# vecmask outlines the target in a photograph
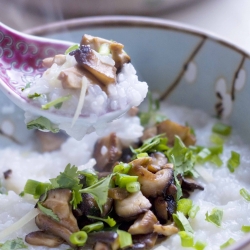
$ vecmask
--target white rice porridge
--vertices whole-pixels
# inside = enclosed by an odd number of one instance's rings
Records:
[[[194,230],[194,239],[207,243],[206,250],[216,250],[231,237],[236,241],[240,240],[245,234],[241,230],[241,225],[250,225],[250,217],[249,213],[250,205],[240,194],[239,191],[242,187],[250,191],[250,185],[249,181],[250,177],[249,164],[250,163],[249,146],[244,144],[237,134],[236,129],[233,129],[232,135],[225,142],[224,147],[224,151],[221,156],[224,164],[220,167],[205,162],[206,180],[201,177],[198,178],[198,182],[205,187],[204,191],[195,191],[190,197],[194,204],[198,205],[200,209],[194,219],[189,219],[191,225]],[[22,191],[25,183],[27,179],[34,179],[40,181],[46,181],[50,178],[57,176],[59,172],[64,170],[65,166],[69,163],[79,166],[85,164],[85,167],[93,166],[94,160],[90,158],[94,144],[99,136],[93,133],[83,138],[80,142],[70,138],[64,143],[59,151],[48,153],[37,153],[28,148],[18,147],[5,148],[0,151],[0,165],[1,173],[11,168],[12,172],[11,178],[7,180],[1,180],[3,186],[9,190],[8,195],[0,194],[0,231],[6,228],[26,214],[34,207],[35,201],[27,195],[23,198],[19,197],[13,190],[18,193]],[[211,130],[216,120],[199,110],[193,110],[183,107],[179,107],[166,104],[161,104],[161,112],[167,115],[172,120],[184,124],[186,122],[195,129],[197,144],[206,146],[210,145],[210,140]],[[111,131],[117,132],[118,137],[122,139],[124,143],[128,145],[142,135],[143,130],[137,117],[130,117],[126,116],[112,123],[104,133],[107,134]],[[194,248],[185,248],[181,246],[180,236],[177,234],[170,237],[159,246],[154,247],[159,250],[188,249]],[[205,216],[206,212],[210,212],[214,207],[223,210],[223,217],[221,227],[217,227],[213,224],[206,221]],[[241,163],[234,173],[230,173],[226,163],[230,156],[232,150],[241,154]],[[27,233],[37,230],[33,219],[22,229],[10,235],[2,241],[19,237],[24,238]],[[28,249],[36,250],[49,249],[46,247],[37,247],[29,245]],[[69,249],[68,245],[61,245],[58,249]]]

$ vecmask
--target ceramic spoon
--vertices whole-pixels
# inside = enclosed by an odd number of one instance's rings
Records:
[[[64,53],[65,51],[72,43],[27,35],[12,29],[0,22],[0,88],[14,103],[25,111],[38,117],[41,116],[48,118],[52,123],[59,124],[63,124],[62,128],[69,127],[72,120],[72,116],[62,116],[52,111],[44,110],[32,103],[29,99],[22,96],[21,93],[21,88],[25,86],[30,81],[34,80],[42,75],[44,69],[42,66],[42,59],[53,56],[57,54]],[[124,110],[119,110],[105,114],[99,117],[98,120],[93,123],[89,117],[84,117],[80,116],[73,128],[66,132],[79,140],[83,135],[92,131],[99,127],[105,127],[107,123],[119,117],[129,109]]]

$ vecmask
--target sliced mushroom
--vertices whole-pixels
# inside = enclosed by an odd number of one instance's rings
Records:
[[[59,223],[60,223],[72,232],[76,232],[79,231],[78,225],[76,220],[72,212],[72,208],[70,204],[70,202],[72,199],[72,194],[71,190],[67,189],[52,189],[47,192],[46,200],[41,202],[41,204],[45,207],[50,209],[59,217],[60,221]]]
[[[168,205],[167,207],[168,211],[168,214],[169,218],[172,218],[172,214],[176,212],[177,205],[176,201],[172,195],[166,195],[165,199]]]
[[[164,225],[156,224],[152,227],[154,227],[154,232],[158,233],[159,234],[166,236],[170,236],[174,234],[178,233],[179,229],[178,231],[178,228],[173,225]]]
[[[136,116],[138,114],[139,110],[139,108],[134,106],[130,108],[128,112],[128,115],[131,116]]]
[[[158,223],[158,221],[156,217],[152,211],[149,210],[145,213],[140,215],[136,220],[130,227],[128,230],[129,233],[133,235],[140,234],[145,234],[152,233],[154,228],[154,224]]]
[[[182,177],[182,182],[181,187],[186,190],[192,192],[196,189],[203,190],[204,190],[204,187],[198,183],[194,180],[190,178],[184,177],[186,178]]]
[[[152,157],[152,162],[148,168],[149,171],[154,173],[162,169],[163,168],[165,168],[165,164],[166,165],[168,161],[166,157],[163,153],[159,152],[155,152],[155,153],[150,154],[151,159]]]
[[[141,138],[142,141],[144,141],[157,135],[157,129],[154,125],[154,127],[151,127],[144,130],[143,135]]]
[[[128,197],[129,196],[129,192],[124,188],[114,187],[116,188],[109,188],[108,193],[108,197],[109,197],[115,200],[122,200]]]
[[[96,142],[94,149],[93,156],[96,160],[95,170],[99,171],[107,171],[111,170],[112,165],[119,159],[122,153],[122,148],[120,140],[116,135],[115,133],[111,133],[111,134],[107,136],[102,138]]]
[[[65,242],[64,241],[62,238],[61,238],[57,236],[50,234],[47,233],[42,231],[34,231],[36,232],[32,232],[27,235],[26,234],[25,241],[29,244],[39,246],[46,246],[52,248],[57,247]]]
[[[55,63],[60,66],[64,64],[66,61],[66,56],[62,54],[58,54],[58,55],[53,56],[55,57],[51,57],[43,59],[42,63],[43,67],[50,68],[53,64],[54,63]]]
[[[35,222],[39,229],[40,229],[50,234],[57,236],[61,238],[69,244],[69,245],[74,247],[74,246],[70,241],[70,236],[72,233],[70,230],[58,222],[44,214],[38,214],[35,219]]]
[[[180,137],[180,138],[186,146],[194,145],[196,141],[195,136],[191,134],[191,131],[189,127],[185,126],[183,126],[170,120],[165,120],[157,125],[157,134],[160,134],[165,133],[168,139],[168,143],[169,145],[173,145],[175,138],[176,135]]]
[[[166,223],[168,220],[168,205],[164,198],[165,197],[160,196],[156,198],[153,203],[155,213],[158,219],[162,222]]]
[[[58,132],[60,133],[45,132],[47,133],[37,130],[36,129],[35,134],[38,141],[40,151],[43,152],[51,152],[60,149],[61,145],[65,142],[68,137],[63,133]]]
[[[85,34],[82,38],[81,45],[88,45],[94,50],[98,52],[102,44],[108,44],[109,46],[110,51],[112,55],[112,57],[115,62],[115,66],[119,71],[120,69],[124,63],[126,63],[130,62],[130,58],[125,52],[123,49],[124,47],[125,46],[121,44],[114,41],[107,40],[99,37],[95,37],[88,35]]]
[[[138,192],[134,193],[133,193],[123,200],[115,200],[114,202],[115,206],[115,210],[118,216],[126,218],[129,217],[142,213],[148,210],[151,206],[151,204],[147,198],[143,195],[141,191]]]
[[[100,216],[100,210],[96,202],[96,201],[93,196],[87,193],[83,193],[82,196],[82,201],[79,205],[78,208],[81,210],[82,214],[83,215],[99,216],[98,217]]]
[[[84,244],[84,249],[92,249],[94,245],[98,242],[102,242],[104,244],[108,245],[111,248],[109,249],[115,250],[119,248],[119,238],[117,233],[112,231],[102,231],[98,232],[88,233],[88,238],[85,245]]]
[[[76,66],[68,68],[65,69],[61,71],[58,77],[59,80],[61,80],[63,88],[66,89],[81,89],[82,87],[82,77],[84,76],[88,79],[91,84],[97,84],[101,87],[103,91],[107,91],[106,87],[94,76],[89,72],[85,69],[76,65]]]
[[[106,244],[101,242],[97,242],[94,247],[93,250],[110,250],[111,248]]]
[[[136,246],[144,244],[144,250],[151,249],[155,246],[158,236],[158,234],[156,233],[152,233],[148,234],[138,235],[134,235],[132,236],[133,242],[133,246],[130,248],[127,249],[139,249],[141,248],[136,248]]]
[[[173,174],[173,170],[168,168],[167,169],[163,169],[155,173],[155,174],[147,170],[145,167],[138,165],[133,164],[134,160],[131,164],[132,166],[128,174],[131,175],[138,176],[138,181],[141,185],[141,192],[147,197],[155,197],[161,195],[164,189],[168,187],[171,183],[172,178]]]
[[[89,46],[83,45],[80,48],[70,53],[70,55],[74,55],[76,60],[80,66],[87,70],[99,80],[102,84],[106,85],[117,82],[116,81],[116,69],[115,67],[100,60],[100,59],[97,55]]]

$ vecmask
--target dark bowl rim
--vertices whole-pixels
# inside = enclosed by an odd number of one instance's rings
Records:
[[[41,36],[45,36],[52,33],[57,32],[61,32],[67,30],[72,30],[82,28],[100,27],[104,28],[108,26],[117,27],[121,26],[126,27],[144,27],[162,29],[168,30],[172,30],[185,33],[190,34],[201,37],[201,38],[213,40],[213,41],[229,48],[239,53],[245,57],[250,58],[250,52],[248,52],[239,46],[231,42],[227,39],[223,38],[218,35],[211,32],[178,22],[157,18],[150,17],[136,16],[127,16],[98,16],[78,18],[71,19],[55,22],[48,24],[39,26],[29,29],[25,30],[24,32],[31,35]],[[227,249],[229,250],[240,250],[249,245],[250,241],[250,235],[246,235],[241,241],[237,242],[232,246]]]
[[[194,35],[206,39],[210,39],[239,53],[246,57],[250,58],[250,52],[247,51],[229,40],[218,35],[212,32],[189,25],[178,22],[153,17],[133,16],[119,15],[121,16],[98,16],[77,18],[54,22],[49,24],[38,26],[33,28],[27,29],[24,32],[31,35],[41,36],[45,36],[57,32],[61,32],[67,30],[72,30],[82,28],[96,28],[100,27],[104,28],[108,26],[117,27],[123,26],[124,27],[144,27],[162,29],[168,30],[172,30],[185,33]]]

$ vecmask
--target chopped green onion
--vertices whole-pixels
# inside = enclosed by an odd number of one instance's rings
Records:
[[[135,182],[138,180],[138,176],[132,176],[124,174],[118,174],[120,173],[116,174],[116,178],[115,181],[116,185],[117,185],[121,188],[125,188],[128,183]]]
[[[146,153],[140,153],[136,155],[137,158],[141,158],[148,157],[148,154]]]
[[[66,55],[75,50],[79,48],[79,45],[77,44],[73,44],[75,45],[71,45],[65,52],[65,56]]]
[[[25,193],[24,191],[20,192],[19,195],[20,197],[24,197]]]
[[[194,245],[193,247],[197,250],[203,250],[206,246],[207,244],[203,242],[199,241],[197,241]]]
[[[86,243],[88,236],[86,232],[84,231],[78,231],[80,232],[76,232],[71,234],[69,240],[70,238],[70,242],[74,245],[79,246],[84,246],[85,242]]]
[[[219,209],[215,208],[211,211],[211,212],[210,216],[207,211],[206,215],[206,219],[205,220],[214,224],[219,227],[220,226],[221,226],[222,219],[223,215],[223,211]]]
[[[250,232],[250,225],[243,225],[241,228],[242,233],[243,232],[247,232],[245,233]]]
[[[220,246],[220,249],[224,249],[233,244],[235,241],[233,238],[230,238],[229,240]]]
[[[234,151],[231,151],[231,158],[229,159],[227,163],[227,167],[228,167],[230,172],[233,173],[235,170],[240,164],[240,154]]]
[[[223,165],[223,161],[221,159],[218,155],[213,155],[210,160],[212,163],[219,167],[221,167]]]
[[[241,190],[240,188],[240,194],[245,200],[250,201],[250,194],[246,189],[242,188]]]
[[[95,231],[99,231],[103,229],[104,227],[104,226],[103,222],[99,221],[100,222],[96,222],[85,226],[80,230],[82,231],[86,231],[84,232],[89,233]]]
[[[210,137],[210,141],[215,144],[219,145],[223,145],[224,141],[222,137],[220,135],[216,134],[212,134]]]
[[[118,173],[127,174],[131,168],[131,165],[127,163],[120,163],[113,168],[113,173]]]
[[[110,48],[108,43],[105,43],[101,44],[101,45],[98,52],[100,53],[98,54],[104,55],[108,55],[112,52],[110,52]]]
[[[212,126],[212,131],[215,133],[222,135],[227,136],[231,134],[231,127],[222,123],[219,122],[219,123],[214,124],[213,128]]]
[[[136,181],[137,182],[131,182],[126,184],[126,190],[130,193],[135,193],[139,191],[140,191],[140,183]]]
[[[191,218],[195,218],[195,217],[197,213],[200,209],[201,208],[197,205],[193,205],[190,210],[189,209],[188,216]]]
[[[173,219],[176,225],[181,231],[185,231],[191,233],[193,233],[193,230],[189,222],[182,212],[178,212],[178,210],[176,214],[173,214]]]
[[[187,216],[192,206],[192,200],[190,199],[182,198],[184,199],[180,199],[177,203],[177,210],[178,212],[182,212],[185,216]]]
[[[223,151],[223,145],[216,145],[218,146],[208,147],[209,151],[213,154],[221,154]]]
[[[29,179],[28,179],[25,185],[24,189],[24,193],[33,195],[35,199],[40,197],[40,196],[46,192],[46,190],[50,189],[51,185],[50,183],[45,183]]]
[[[54,100],[44,105],[42,105],[42,109],[45,110],[47,110],[51,108],[51,107],[60,108],[62,103],[70,99],[71,97],[71,95],[66,95],[68,96],[61,97]]]
[[[117,233],[119,237],[119,247],[120,245],[119,249],[122,249],[126,247],[132,246],[133,242],[132,243],[132,238],[131,234],[125,231],[121,230],[117,230]]]
[[[194,238],[192,233],[184,231],[181,231],[178,233],[181,239],[181,245],[184,247],[193,247],[194,243]]]
[[[88,218],[97,220],[102,221],[106,223],[111,227],[114,227],[116,225],[116,221],[114,219],[109,217],[109,216],[106,218],[102,218],[94,216],[87,215]]]
[[[211,155],[211,151],[207,148],[203,148],[197,155],[197,159],[203,162],[209,161],[208,160]]]

